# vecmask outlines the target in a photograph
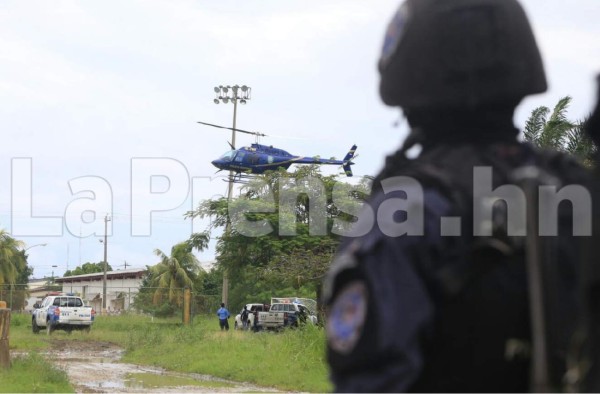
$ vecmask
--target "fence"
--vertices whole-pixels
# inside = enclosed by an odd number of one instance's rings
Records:
[[[6,307],[14,311],[20,311],[25,309],[27,305],[27,300],[29,296],[29,290],[27,284],[18,284],[10,285],[4,284],[0,286],[0,300],[7,302],[6,303]]]
[[[184,288],[174,288],[119,286],[112,284],[106,284],[106,312],[110,314],[133,313],[149,313],[155,315],[165,315],[182,313]],[[7,307],[15,312],[29,312],[34,309],[34,304],[42,301],[44,297],[54,292],[72,293],[82,298],[86,305],[92,306],[96,311],[102,311],[103,285],[99,283],[92,285],[78,285],[66,284],[62,286],[52,285],[46,285],[41,287],[29,288],[28,284],[0,285],[0,300],[6,301]],[[191,291],[191,316],[216,313],[221,301],[220,295],[209,295]],[[169,297],[169,292],[173,292],[173,297]]]

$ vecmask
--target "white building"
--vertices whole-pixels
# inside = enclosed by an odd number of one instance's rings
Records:
[[[27,292],[28,296],[24,303],[24,311],[30,312],[34,309],[34,305],[41,302],[47,295],[52,293],[56,289],[50,285],[52,278],[44,278],[42,279],[31,279],[28,284]]]
[[[129,310],[133,301],[134,296],[138,292],[142,282],[142,278],[147,269],[132,269],[113,271],[107,272],[106,287],[106,308],[109,313],[115,313],[125,310]],[[102,311],[103,279],[103,272],[87,274],[64,277],[55,279],[56,284],[62,285],[62,291],[66,293],[74,293],[82,297],[85,303],[91,306],[98,311]]]

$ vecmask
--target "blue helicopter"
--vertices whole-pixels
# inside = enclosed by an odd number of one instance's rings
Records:
[[[318,157],[306,157],[293,155],[286,151],[272,146],[264,145],[257,143],[253,143],[248,147],[244,147],[237,149],[230,145],[232,149],[228,151],[219,158],[210,162],[220,170],[227,170],[236,173],[234,180],[240,180],[249,178],[251,174],[261,174],[269,170],[276,170],[280,168],[288,169],[293,164],[314,164],[337,165],[342,167],[345,173],[349,177],[353,175],[351,167],[357,146],[353,145],[342,160],[330,159],[325,159]],[[232,130],[257,136],[266,136],[265,134],[221,126],[203,122],[198,123],[215,127]]]

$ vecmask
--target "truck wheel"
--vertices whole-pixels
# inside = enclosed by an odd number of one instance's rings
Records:
[[[52,325],[50,320],[47,320],[47,325],[46,327],[47,335],[51,335],[54,330],[54,327]]]
[[[90,333],[91,329],[91,326],[87,326],[82,330],[86,333]]]
[[[40,330],[40,328],[37,324],[35,320],[35,318],[33,318],[32,321],[32,330],[34,334],[38,334]]]

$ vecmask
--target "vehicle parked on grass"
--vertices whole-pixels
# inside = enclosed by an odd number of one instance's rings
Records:
[[[267,329],[278,329],[286,327],[297,327],[301,324],[308,322],[316,325],[318,320],[315,312],[316,308],[316,301],[310,299],[298,298],[271,298],[271,306],[268,312],[259,312],[257,318],[257,326]]]
[[[94,321],[95,315],[94,309],[90,306],[86,306],[81,298],[70,294],[66,295],[57,295],[47,296],[42,302],[32,313],[32,331],[37,334],[40,330],[45,329],[49,336],[55,329],[61,329],[70,333],[73,330],[84,330],[89,332]]]
[[[250,329],[255,327],[254,323],[256,319],[258,312],[268,311],[270,308],[270,304],[250,303],[251,304],[246,304],[246,308],[248,312],[246,319],[246,329]],[[244,324],[242,317],[243,309],[236,315],[234,325],[234,329],[240,329],[244,328]]]

